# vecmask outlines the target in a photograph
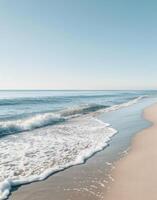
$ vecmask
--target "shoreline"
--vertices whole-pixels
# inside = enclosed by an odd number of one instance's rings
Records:
[[[108,191],[112,180],[112,168],[115,166],[110,163],[115,163],[122,157],[126,155],[122,152],[128,148],[128,144],[130,148],[130,141],[134,138],[136,134],[145,128],[150,124],[140,118],[143,112],[143,108],[146,108],[152,104],[149,100],[148,102],[142,102],[132,107],[128,107],[115,111],[112,113],[105,113],[103,118],[105,121],[108,120],[110,124],[115,125],[113,127],[119,130],[121,134],[116,134],[111,141],[109,146],[105,150],[100,152],[89,159],[85,164],[72,167],[59,173],[57,173],[45,180],[40,182],[36,182],[18,187],[14,187],[9,198],[11,200],[24,200],[28,199],[33,200],[43,200],[44,198],[48,200],[66,200],[70,199],[83,200],[104,200],[104,197]],[[121,121],[117,121],[117,117],[122,119]],[[132,129],[129,128],[132,127]]]
[[[157,196],[156,186],[157,176],[156,172],[157,166],[157,127],[157,104],[153,104],[152,106],[147,107],[144,111],[143,115],[146,120],[152,123],[152,126],[145,129],[136,134],[132,141],[131,148],[127,156],[124,157],[120,160],[116,162],[116,167],[112,174],[114,182],[110,183],[110,189],[104,196],[104,200],[113,200],[117,199],[124,200],[136,200],[134,199],[142,200],[146,200],[150,199],[152,200],[156,200]]]

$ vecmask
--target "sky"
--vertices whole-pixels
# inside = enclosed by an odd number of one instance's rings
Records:
[[[97,90],[110,89],[157,89],[157,84],[156,78],[157,74],[157,0],[72,0],[0,0],[0,89],[91,89]]]

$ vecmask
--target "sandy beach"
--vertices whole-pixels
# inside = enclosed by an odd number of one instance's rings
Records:
[[[157,135],[155,134],[157,125],[157,118],[156,113],[157,109],[157,105],[154,105],[144,110],[144,118],[154,123],[154,125],[149,128],[145,129],[134,136],[132,142],[131,149],[128,154],[118,161],[114,162],[115,168],[111,171],[106,173],[107,168],[105,165],[107,162],[107,157],[111,157],[113,153],[113,149],[120,140],[125,140],[124,137],[117,134],[113,141],[113,144],[103,151],[94,156],[85,164],[73,167],[52,176],[44,181],[25,185],[14,190],[9,198],[12,200],[34,200],[38,199],[42,200],[46,198],[48,200],[78,199],[88,200],[86,199],[99,200],[110,200],[121,199],[130,200],[134,199],[143,200],[151,198],[152,199],[156,199],[156,179],[155,172],[157,165],[157,161],[155,155]],[[123,122],[128,127],[124,120],[127,116],[131,112],[132,108],[127,108],[122,111],[122,113],[128,113],[127,115],[121,116]],[[126,129],[123,123],[124,133],[126,135]],[[137,117],[137,124],[139,126],[140,121]],[[112,181],[106,180],[112,178]],[[135,119],[130,118],[129,121]],[[121,110],[117,111],[121,113]],[[132,111],[133,114],[136,111]]]
[[[111,184],[111,188],[109,192],[105,195],[104,200],[116,200],[114,199],[122,200],[149,200],[147,199],[153,200],[157,200],[157,191],[156,189],[157,175],[156,171],[157,167],[157,106],[156,104],[144,110],[144,118],[150,121],[154,124],[149,128],[145,129],[134,137],[132,145],[131,150],[127,156],[118,162],[115,170],[113,174],[113,177],[115,181]]]

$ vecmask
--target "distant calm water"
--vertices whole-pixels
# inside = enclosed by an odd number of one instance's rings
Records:
[[[52,173],[73,165],[83,162],[85,158],[89,157],[95,152],[105,147],[111,136],[117,132],[104,122],[97,119],[95,114],[99,112],[110,112],[110,111],[131,105],[144,98],[148,98],[157,95],[157,91],[0,91],[0,150],[1,154],[0,165],[0,199],[5,199],[9,193],[12,185],[21,184],[38,180],[42,180]]]

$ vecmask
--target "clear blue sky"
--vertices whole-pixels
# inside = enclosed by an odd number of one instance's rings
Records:
[[[157,86],[157,0],[57,0],[0,0],[0,89],[155,89]]]

